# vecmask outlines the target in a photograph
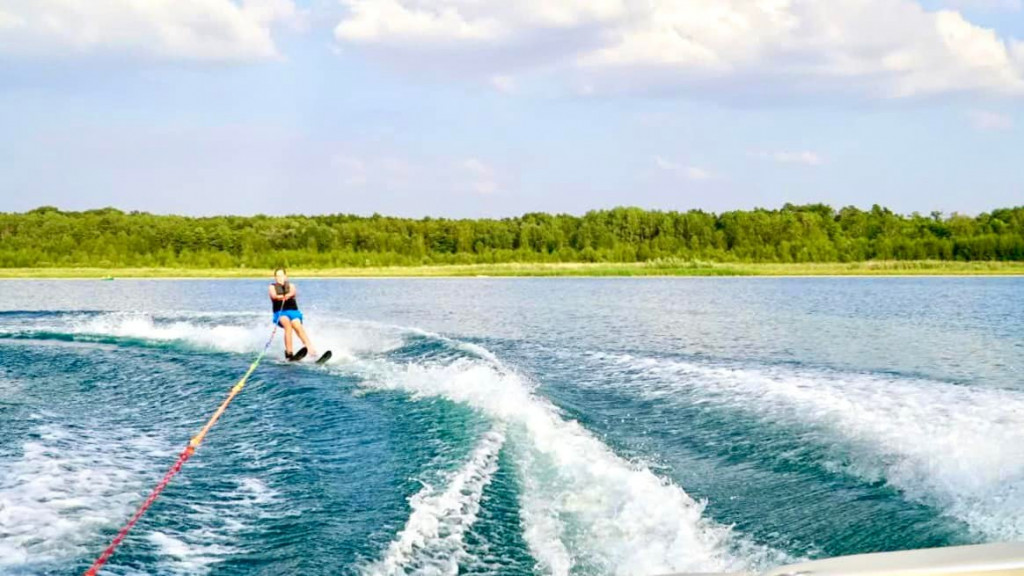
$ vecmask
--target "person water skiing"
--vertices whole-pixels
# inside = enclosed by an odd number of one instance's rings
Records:
[[[297,334],[309,353],[313,358],[317,358],[317,354],[303,326],[303,314],[299,311],[296,299],[297,293],[297,286],[289,282],[286,270],[278,267],[274,272],[274,281],[268,288],[270,298],[272,302],[273,322],[284,329],[285,357],[288,361],[293,359],[293,332]]]

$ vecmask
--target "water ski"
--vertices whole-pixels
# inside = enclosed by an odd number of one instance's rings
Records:
[[[288,360],[294,362],[300,361],[305,358],[308,353],[307,347],[303,347],[292,355]]]
[[[328,350],[321,355],[316,361],[316,364],[323,364],[329,360],[332,356],[332,351]]]

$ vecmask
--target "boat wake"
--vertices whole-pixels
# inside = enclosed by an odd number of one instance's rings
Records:
[[[590,385],[624,387],[648,399],[691,406],[699,404],[754,417],[766,426],[785,429],[788,436],[820,449],[820,465],[830,472],[850,475],[871,483],[885,482],[912,500],[931,506],[969,525],[982,539],[1015,540],[1024,537],[1024,521],[1018,513],[1024,506],[1024,394],[1017,391],[966,386],[932,380],[787,367],[717,365],[658,358],[647,358],[624,355],[592,354],[589,358],[605,376],[603,382],[590,381]]]
[[[406,392],[414,398],[442,398],[474,408],[507,429],[507,446],[517,465],[520,485],[520,513],[524,538],[543,573],[566,574],[578,572],[655,574],[676,571],[723,571],[767,565],[783,557],[776,552],[751,545],[728,528],[703,518],[703,504],[692,499],[678,486],[656,475],[643,465],[624,460],[574,420],[565,420],[554,406],[537,394],[522,376],[487,359],[466,357],[445,364],[415,363],[400,365],[382,361],[361,362],[344,370],[361,372],[365,388]],[[742,547],[747,555],[734,554]]]
[[[704,503],[646,465],[620,456],[599,436],[565,414],[537,389],[538,384],[481,345],[419,330],[323,317],[310,329],[319,347],[335,351],[335,359],[324,368],[309,368],[340,387],[351,387],[354,393],[398,397],[404,402],[439,402],[466,408],[486,424],[468,440],[470,448],[456,463],[421,477],[421,488],[408,496],[409,515],[361,570],[368,574],[457,574],[468,565],[485,565],[489,552],[472,532],[492,504],[486,495],[505,465],[514,479],[515,521],[537,571],[549,574],[648,574],[759,569],[794,560],[707,516]],[[903,377],[848,373],[788,366],[753,366],[597,353],[584,357],[573,386],[601,388],[681,408],[699,406],[749,418],[815,450],[818,465],[827,472],[891,486],[906,497],[965,523],[984,540],[1024,538],[1024,521],[1015,513],[1024,507],[1024,393]],[[140,451],[127,440],[93,438],[89,442],[121,447],[96,461],[90,444],[57,449],[63,431],[48,427],[0,469],[0,566],[27,566],[31,559],[73,557],[121,520],[149,485],[154,466],[167,446]],[[117,346],[164,347],[190,353],[253,354],[261,348],[269,330],[264,318],[248,315],[77,314],[47,314],[16,328],[0,327],[0,338],[83,342]],[[147,542],[171,572],[200,573],[240,550],[231,519],[219,524],[212,520],[225,514],[209,498],[189,512],[200,526],[214,523],[215,532],[154,530],[144,534]],[[250,488],[261,494],[273,493],[256,475],[251,486],[233,485],[222,495],[227,502],[242,501]],[[96,485],[75,478],[92,473],[103,477]]]
[[[404,527],[389,546],[383,558],[366,569],[365,573],[374,575],[419,574],[458,574],[460,565],[467,557],[464,539],[466,532],[476,521],[484,489],[490,482],[497,469],[498,454],[505,442],[505,435],[499,428],[485,434],[464,466],[449,477],[443,492],[430,485],[426,485],[410,499],[412,512]]]

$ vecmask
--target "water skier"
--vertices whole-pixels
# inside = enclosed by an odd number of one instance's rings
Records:
[[[316,358],[317,354],[303,325],[303,316],[297,305],[297,286],[289,282],[286,270],[282,268],[277,268],[274,273],[274,282],[269,286],[268,291],[272,302],[273,316],[273,322],[283,328],[284,332],[285,356],[287,360],[300,360],[308,353]],[[305,347],[297,353],[293,353],[293,333],[297,334]]]

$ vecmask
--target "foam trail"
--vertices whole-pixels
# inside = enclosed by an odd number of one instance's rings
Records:
[[[102,531],[121,526],[134,510],[175,451],[155,439],[128,431],[120,436],[92,432],[86,435],[52,424],[39,426],[35,434],[38,438],[23,443],[21,456],[15,460],[0,464],[0,569],[59,565],[96,554],[96,544],[105,541]],[[211,494],[208,503],[190,503],[186,515],[190,517],[188,524],[205,527],[183,533],[153,531],[146,536],[163,557],[162,562],[170,573],[195,574],[207,572],[212,565],[240,551],[234,544],[236,532],[251,529],[247,521],[276,499],[276,493],[255,477],[238,478],[236,489]]]
[[[220,562],[229,555],[238,553],[239,549],[217,543],[211,543],[207,540],[218,535],[197,531],[189,534],[188,541],[180,536],[158,531],[154,531],[148,534],[147,538],[151,544],[155,546],[163,558],[162,563],[167,571],[174,574],[201,574],[209,572],[214,565]],[[195,540],[201,541],[207,539],[205,544],[198,544]]]
[[[162,342],[181,341],[200,347],[229,352],[251,352],[259,349],[265,341],[270,329],[259,329],[255,323],[244,325],[218,324],[212,325],[186,321],[158,322],[148,315],[107,315],[71,325],[72,334],[102,335]]]
[[[35,438],[24,443],[19,457],[0,466],[0,567],[22,567],[63,562],[93,552],[101,530],[114,526],[130,515],[140,495],[147,487],[155,463],[172,454],[167,447],[146,436],[128,434],[118,437],[86,435],[47,423],[36,430]]]
[[[83,337],[106,337],[136,339],[147,342],[168,343],[178,342],[195,348],[235,353],[255,353],[261,350],[273,327],[268,316],[193,313],[174,315],[157,315],[126,313],[105,313],[97,315],[78,315],[43,319],[28,325],[29,331],[62,333]],[[394,328],[388,329],[372,323],[346,321],[342,319],[317,317],[308,322],[308,331],[319,351],[331,349],[338,360],[351,360],[361,354],[386,352],[403,344],[402,335]],[[276,351],[284,350],[280,331],[273,346]],[[0,329],[3,333],[24,332],[26,328],[19,326],[16,330]],[[296,345],[301,344],[296,337]]]
[[[438,396],[466,404],[509,426],[509,436],[524,480],[521,502],[525,539],[544,573],[564,575],[577,568],[615,574],[653,574],[677,571],[723,571],[761,563],[772,553],[763,550],[764,558],[735,558],[728,552],[734,539],[729,529],[702,519],[703,507],[675,485],[660,479],[646,468],[627,463],[576,422],[562,420],[553,404],[532,394],[520,376],[477,361],[461,359],[449,365],[375,365],[367,368],[367,387],[405,391],[417,396]]]
[[[488,362],[497,367],[501,367],[501,362],[494,353],[482,346],[472,343],[450,338],[444,335],[416,328],[402,328],[404,332],[413,334],[442,341],[451,346],[458,349],[471,354]]]
[[[631,385],[649,398],[690,403],[698,401],[744,411],[771,423],[808,431],[825,430],[846,452],[837,462],[827,461],[824,466],[874,482],[884,480],[910,498],[933,506],[962,521],[984,537],[997,540],[1014,540],[1024,537],[1024,464],[1024,394],[1016,391],[963,386],[937,381],[786,368],[747,368],[625,356],[594,355],[606,364],[615,386]]]
[[[485,434],[468,461],[448,481],[446,489],[440,493],[428,485],[410,499],[412,512],[403,529],[389,547],[383,559],[366,570],[366,574],[379,575],[409,574],[456,575],[459,571],[459,565],[466,557],[463,540],[465,533],[476,521],[484,488],[489,484],[497,468],[498,455],[505,441],[505,434],[498,428]]]
[[[167,571],[176,574],[202,574],[211,571],[214,565],[247,551],[240,543],[239,533],[255,529],[258,518],[268,516],[264,512],[265,508],[277,501],[278,493],[266,486],[259,478],[243,476],[232,478],[236,485],[233,489],[208,493],[202,502],[188,502],[188,525],[198,527],[184,531],[172,530],[156,530],[147,534],[147,538],[158,550],[162,557],[161,562]]]

